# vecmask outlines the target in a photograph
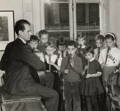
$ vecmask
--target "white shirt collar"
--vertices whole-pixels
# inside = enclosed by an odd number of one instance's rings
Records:
[[[93,58],[89,61],[91,62],[95,59]]]
[[[26,43],[26,42],[23,38],[19,37],[18,37],[25,45]]]
[[[116,47],[110,47],[111,50],[114,49],[118,48]]]
[[[56,59],[57,59],[57,55],[53,54],[53,56],[52,54],[50,59],[51,59],[49,62],[49,56],[47,55],[45,55],[45,58],[48,64],[49,64],[50,61],[54,63],[55,63]]]

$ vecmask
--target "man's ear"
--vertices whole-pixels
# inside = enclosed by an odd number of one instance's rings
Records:
[[[23,31],[20,30],[18,33],[19,35],[23,35]]]
[[[116,40],[114,40],[114,43],[116,43]]]

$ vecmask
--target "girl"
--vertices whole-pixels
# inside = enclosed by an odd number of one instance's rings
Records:
[[[78,37],[77,42],[78,46],[77,47],[81,54],[84,54],[85,52],[86,47],[87,49],[87,44],[86,37],[84,36],[80,37]]]
[[[104,104],[105,102],[105,92],[101,79],[102,71],[100,65],[98,61],[94,59],[94,50],[90,48],[86,49],[86,56],[85,56],[88,61],[87,71],[85,71],[86,73],[86,75],[81,88],[82,88],[81,92],[82,96],[82,111],[106,111],[106,105]]]
[[[94,55],[95,59],[99,61],[100,54],[101,52],[104,48],[104,36],[100,34],[96,36],[95,40],[96,44],[96,48],[94,50]]]
[[[118,66],[118,65],[120,62],[120,49],[117,48],[116,41],[116,37],[114,33],[108,33],[105,35],[106,47],[101,53],[100,58],[100,60],[99,58],[100,63],[103,68],[103,80],[106,91],[106,93],[108,93],[109,83],[108,85],[108,80],[110,76],[111,72],[112,74],[116,66]],[[107,103],[106,101],[107,105],[109,111],[110,109],[110,99],[107,95]]]
[[[87,48],[87,44],[86,37],[84,36],[80,37],[78,37],[77,42],[78,46],[77,44],[77,51],[76,52],[78,56],[82,58],[83,68],[84,68],[87,63],[87,61],[85,57],[85,53]]]
[[[116,39],[115,34],[111,33],[107,33],[105,36],[106,46],[108,46],[104,49],[103,50],[101,53],[100,58],[99,60],[101,65],[103,68],[104,76],[103,74],[103,79],[105,83],[109,80],[108,79],[109,75],[113,72],[114,68],[120,63],[120,50],[118,47],[117,49],[116,43]]]

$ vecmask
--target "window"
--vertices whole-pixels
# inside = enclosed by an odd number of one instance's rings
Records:
[[[49,0],[49,2],[50,3],[44,2],[44,17],[45,21],[43,27],[48,30],[50,34],[50,36],[56,38],[56,39],[60,39],[62,38],[66,40],[71,39],[76,40],[77,36],[81,34],[82,36],[86,36],[91,40],[89,41],[93,40],[96,34],[100,33],[100,29],[99,6],[99,0]]]

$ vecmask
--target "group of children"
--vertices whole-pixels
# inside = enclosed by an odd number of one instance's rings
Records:
[[[65,105],[65,111],[109,111],[106,100],[107,87],[107,83],[109,76],[114,70],[114,69],[120,62],[120,50],[116,45],[116,36],[112,33],[108,33],[104,36],[99,34],[95,37],[96,47],[97,48],[94,48],[87,44],[86,39],[85,37],[78,37],[77,42],[73,41],[69,40],[71,41],[66,42],[66,44],[60,43],[57,45],[50,41],[49,42],[48,33],[46,30],[42,30],[39,32],[40,42],[37,36],[33,35],[31,37],[29,42],[28,40],[28,45],[33,49],[33,53],[35,53],[40,59],[42,61],[46,64],[46,69],[47,70],[38,72],[38,74],[40,78],[41,84],[42,84],[47,87],[52,88],[56,90],[60,96],[59,110],[63,111],[61,103],[65,102],[64,107]]]

